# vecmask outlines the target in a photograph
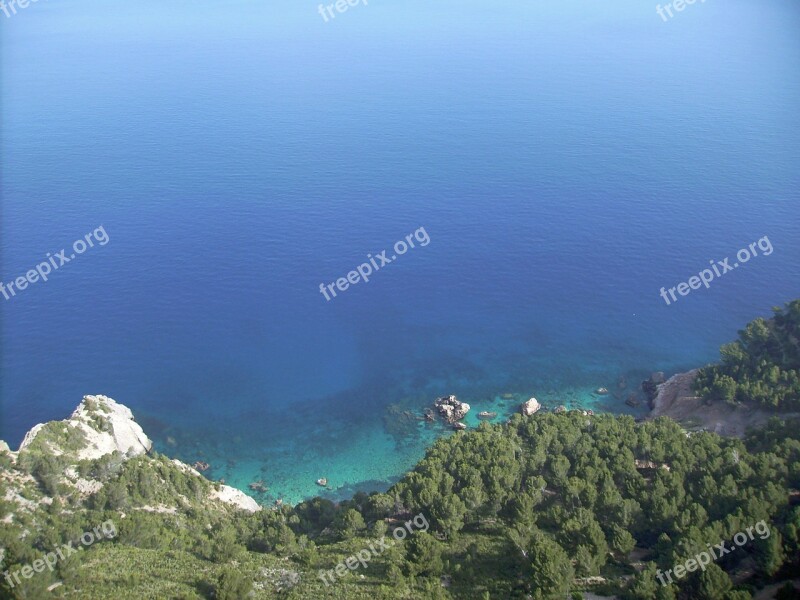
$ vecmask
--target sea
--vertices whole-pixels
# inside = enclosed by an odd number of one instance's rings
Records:
[[[105,394],[130,407],[159,452],[191,463],[208,462],[205,477],[239,487],[265,505],[296,503],[319,494],[336,502],[358,491],[384,491],[415,464],[438,437],[458,434],[421,416],[438,396],[453,394],[472,407],[465,423],[476,428],[480,411],[496,412],[495,423],[508,418],[531,396],[545,406],[643,416],[647,411],[639,384],[655,370],[671,374],[710,363],[745,324],[800,296],[800,5],[794,0],[696,2],[664,19],[649,2],[363,0],[341,11],[310,0],[139,0],[39,0],[0,18],[0,280],[7,286],[43,263],[52,271],[0,298],[0,436],[15,449],[33,424],[66,418],[86,394]],[[717,269],[708,286],[691,278]]]

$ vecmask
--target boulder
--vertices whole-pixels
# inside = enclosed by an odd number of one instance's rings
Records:
[[[455,395],[451,395],[438,398],[433,403],[438,410],[440,415],[444,418],[447,423],[452,424],[464,418],[470,409],[470,405],[466,403],[458,401]]]
[[[535,413],[541,409],[541,405],[535,398],[531,398],[523,404],[521,408],[521,411],[524,416],[529,416]]]

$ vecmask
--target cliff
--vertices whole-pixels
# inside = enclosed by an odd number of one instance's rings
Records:
[[[115,458],[120,463],[149,454],[153,444],[141,427],[135,420],[129,408],[104,395],[87,395],[68,419],[35,425],[25,436],[17,453],[8,452],[15,464],[35,464],[37,460],[49,457],[56,458],[63,471],[59,483],[69,486],[87,497],[103,488],[103,481],[82,478],[79,473],[84,462]],[[257,512],[261,508],[254,499],[235,488],[209,482],[195,469],[174,459],[169,465],[182,473],[197,477],[208,485],[206,500],[211,503],[221,503],[250,512]],[[48,505],[52,500],[44,496],[39,501]],[[8,447],[4,442],[0,442],[0,449]]]
[[[56,436],[49,435],[57,422],[35,425],[25,436],[20,446],[19,452],[23,452],[32,446],[43,431],[47,439],[43,443],[52,454],[59,455],[72,452],[78,460],[93,460],[117,451],[129,457],[137,456],[149,452],[153,444],[135,420],[130,409],[105,396],[85,396],[80,404],[68,419],[60,422],[72,430],[67,438],[84,440],[78,448],[69,448]]]

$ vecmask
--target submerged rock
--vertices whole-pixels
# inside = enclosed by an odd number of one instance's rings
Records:
[[[253,490],[254,492],[261,493],[267,493],[268,489],[263,480],[257,480],[252,482],[248,485],[249,489]]]
[[[403,444],[415,439],[419,436],[419,422],[425,418],[416,415],[399,404],[391,404],[386,408],[382,418],[385,431],[394,438],[397,444]]]
[[[636,395],[637,394],[631,393],[628,397],[625,402],[626,405],[633,407],[638,407],[640,404],[640,402]]]

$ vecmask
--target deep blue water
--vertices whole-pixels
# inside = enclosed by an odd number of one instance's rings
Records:
[[[163,451],[187,460],[210,459],[213,475],[242,486],[259,470],[275,496],[295,499],[316,492],[312,475],[329,475],[338,494],[382,485],[415,462],[436,431],[425,430],[397,445],[388,405],[418,411],[438,394],[454,392],[477,406],[506,392],[624,412],[624,396],[592,398],[588,392],[626,376],[632,389],[649,370],[675,371],[708,363],[747,321],[799,295],[800,269],[800,4],[790,1],[696,3],[666,23],[641,0],[485,3],[371,0],[325,24],[314,2],[150,2],[41,0],[8,19],[2,15],[2,149],[0,278],[7,283],[101,225],[110,238],[1,305],[0,436],[15,446],[32,424],[66,416],[86,393],[104,393],[131,407]],[[318,285],[330,283],[422,226],[431,240],[326,303]],[[766,235],[774,249],[668,306],[658,294]]]

